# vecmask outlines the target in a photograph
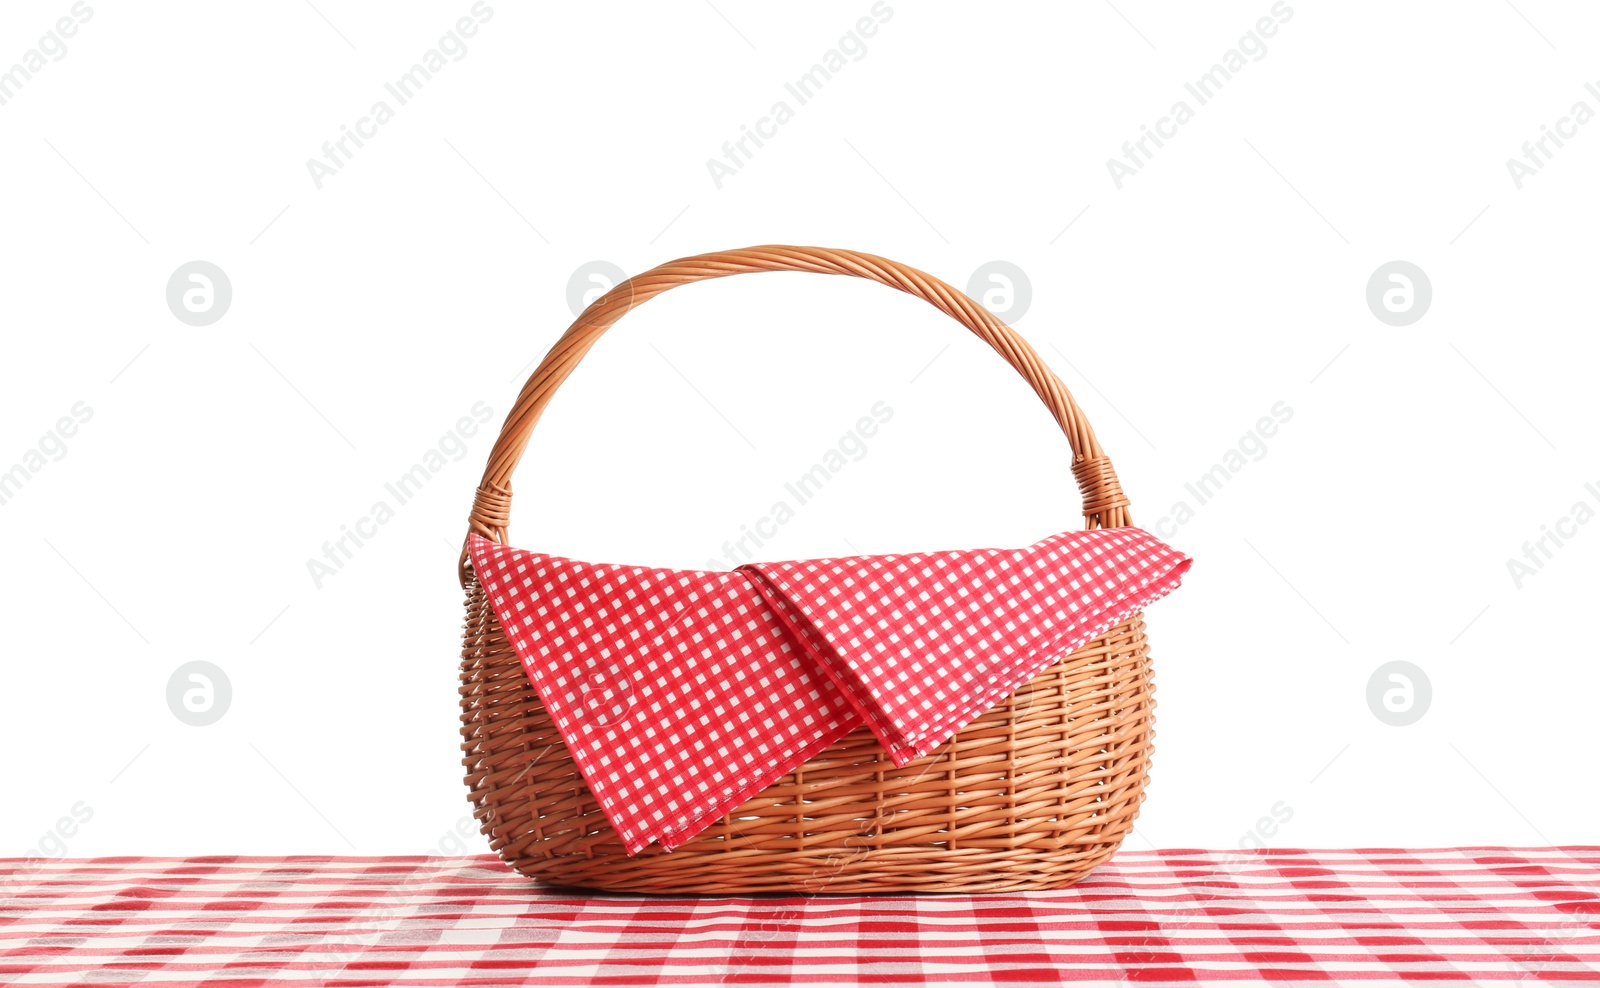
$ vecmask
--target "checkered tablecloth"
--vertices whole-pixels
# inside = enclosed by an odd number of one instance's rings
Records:
[[[490,858],[118,858],[0,863],[0,984],[283,985],[702,985],[872,985],[1088,982],[1309,981],[1344,983],[1600,980],[1600,847],[1573,848],[1223,852],[1184,850],[1125,852],[1077,887],[1058,892],[985,896],[673,898],[594,894],[535,888]]]

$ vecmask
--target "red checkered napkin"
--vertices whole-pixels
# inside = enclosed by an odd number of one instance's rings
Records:
[[[742,568],[757,575],[764,595],[792,632],[821,663],[900,767],[926,754],[1044,668],[1176,588],[1192,560],[1143,531],[1132,527],[1062,533],[1022,550],[995,549],[752,564]]]
[[[1190,560],[1136,528],[1065,533],[1023,550],[985,550],[756,564],[731,572],[682,571],[592,564],[510,548],[473,535],[472,563],[509,638],[592,792],[632,855],[657,840],[670,851],[865,721],[900,766],[925,754],[1044,667],[1176,587]]]
[[[587,563],[505,547],[475,535],[470,539],[473,565],[505,630],[589,787],[631,855],[657,840],[671,850],[854,728],[860,721],[824,672],[793,641],[744,573],[680,571]]]

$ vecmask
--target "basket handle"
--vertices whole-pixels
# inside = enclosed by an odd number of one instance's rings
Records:
[[[1130,525],[1127,499],[1089,423],[1061,381],[1019,335],[982,306],[948,284],[921,271],[875,255],[846,250],[772,245],[703,254],[668,262],[618,284],[583,311],[542,360],[520,392],[493,447],[469,517],[469,531],[504,544],[509,521],[512,476],[534,428],[553,395],[603,333],[632,308],[678,285],[743,273],[770,271],[799,271],[862,277],[926,300],[983,339],[1023,376],[1054,416],[1075,453],[1072,469],[1080,489],[1087,528]],[[458,569],[464,586],[470,574],[465,544]]]

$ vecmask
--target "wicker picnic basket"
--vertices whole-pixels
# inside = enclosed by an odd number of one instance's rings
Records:
[[[481,830],[504,861],[526,876],[556,885],[659,894],[989,892],[1062,888],[1078,881],[1113,854],[1132,827],[1146,786],[1152,734],[1153,691],[1144,625],[1139,614],[1046,669],[930,755],[898,769],[868,728],[859,728],[673,852],[654,846],[630,859],[586,785],[499,624],[463,550],[459,572],[467,596],[460,692],[465,777]],[[555,344],[523,387],[490,454],[470,515],[470,531],[506,543],[512,474],[546,405],[598,338],[632,308],[677,285],[749,272],[800,271],[863,277],[924,299],[971,330],[1016,368],[1052,413],[1070,442],[1087,528],[1129,525],[1128,502],[1086,419],[1059,379],[1015,332],[966,295],[922,272],[871,254],[811,247],[763,246],[674,260],[619,284],[587,308]]]

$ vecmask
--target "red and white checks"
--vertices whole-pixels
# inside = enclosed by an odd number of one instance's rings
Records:
[[[1058,891],[982,895],[682,897],[590,893],[534,886],[494,857],[265,858],[224,855],[192,858],[0,859],[0,983],[13,986],[138,985],[147,988],[544,986],[906,986],[1022,985],[1261,986],[1286,984],[1386,986],[1596,983],[1600,969],[1600,848],[1592,847],[1226,851],[1125,849],[1076,886]]]
[[[671,850],[865,721],[899,766],[925,755],[1036,673],[1176,587],[1191,560],[1137,528],[1066,532],[1021,550],[992,549],[753,564],[731,572],[683,571],[587,563],[515,549],[473,536],[472,563],[508,636],[592,792],[632,855],[657,840]]]
[[[994,549],[755,564],[743,568],[761,578],[764,596],[814,658],[820,661],[900,767],[924,755],[1047,666],[1175,588],[1191,560],[1139,529],[1120,528],[1062,533],[1022,550]]]

